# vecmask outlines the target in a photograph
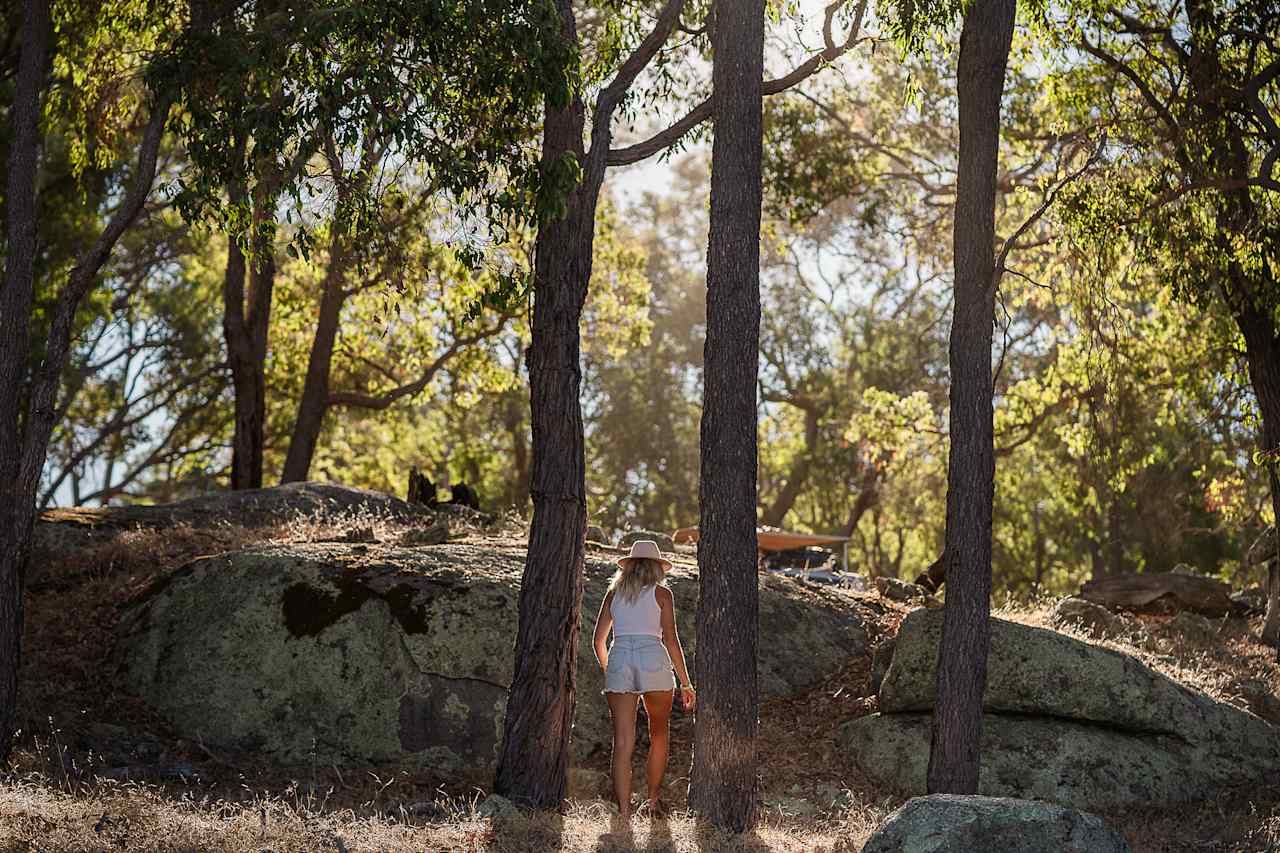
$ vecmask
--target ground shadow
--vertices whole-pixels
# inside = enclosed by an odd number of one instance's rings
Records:
[[[609,817],[609,830],[600,836],[595,849],[596,853],[630,853],[636,850],[634,832],[631,821],[625,821],[616,813],[611,813]]]
[[[770,845],[760,837],[754,829],[741,833],[731,833],[711,826],[704,821],[699,820],[696,827],[695,838],[699,853],[770,853],[771,849]]]
[[[518,813],[494,817],[492,823],[493,847],[499,850],[559,850],[563,846],[564,826],[564,816],[555,812],[540,812]]]

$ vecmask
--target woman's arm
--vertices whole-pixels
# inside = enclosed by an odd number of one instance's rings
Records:
[[[662,640],[671,658],[681,688],[683,705],[686,710],[692,710],[694,703],[694,692],[691,680],[687,671],[686,663],[675,620],[674,597],[670,589],[660,586],[656,590],[656,597],[660,607],[661,616]]]
[[[607,640],[612,624],[612,616],[610,606],[614,591],[610,590],[603,599],[597,618],[593,641],[593,646],[597,660],[602,670],[607,668],[608,658]]]

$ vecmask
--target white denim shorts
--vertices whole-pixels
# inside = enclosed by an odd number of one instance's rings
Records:
[[[646,635],[625,635],[616,637],[610,646],[603,693],[639,693],[674,690],[675,682],[670,656],[660,639]]]

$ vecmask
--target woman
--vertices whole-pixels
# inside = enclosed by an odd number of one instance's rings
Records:
[[[672,566],[652,540],[639,540],[633,543],[630,553],[617,561],[619,568],[602,603],[595,628],[593,649],[605,675],[605,693],[613,722],[613,747],[612,778],[621,820],[630,820],[631,810],[632,759],[639,699],[643,701],[649,725],[650,746],[647,764],[647,796],[644,807],[657,817],[665,812],[659,796],[668,756],[670,719],[675,685],[672,676],[672,666],[679,678],[685,712],[694,710],[695,692],[688,675],[684,655],[676,629],[673,594],[661,581]],[[606,641],[612,627],[614,643],[607,647]]]

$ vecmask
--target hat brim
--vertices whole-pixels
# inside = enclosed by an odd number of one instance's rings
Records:
[[[625,569],[631,561],[638,559],[652,559],[663,564],[665,571],[670,571],[673,567],[672,562],[665,558],[648,558],[634,557],[629,555],[620,558],[615,561],[616,565]]]

